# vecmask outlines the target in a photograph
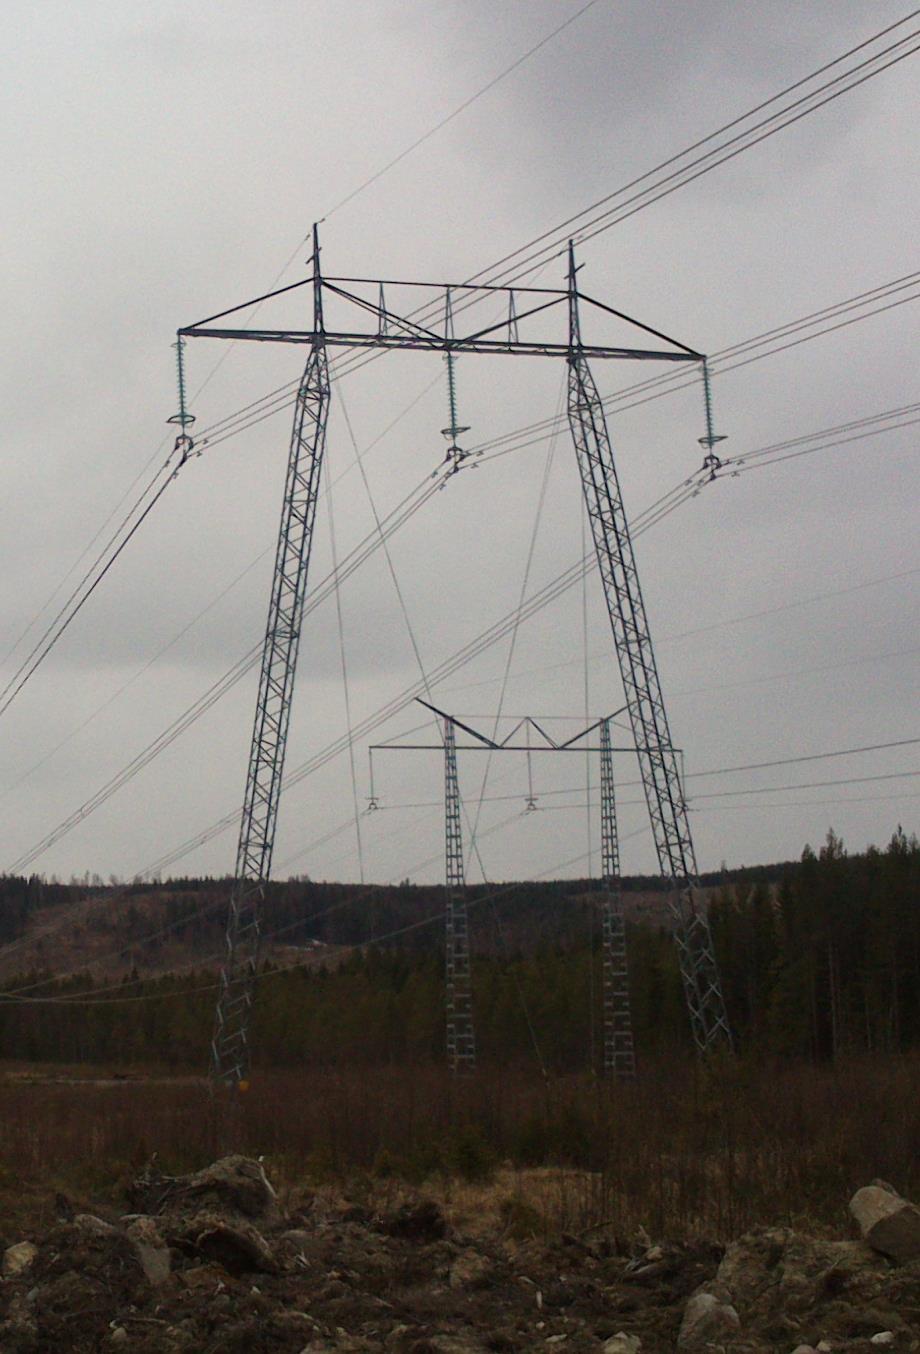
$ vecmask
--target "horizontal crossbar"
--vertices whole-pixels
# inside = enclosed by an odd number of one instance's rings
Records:
[[[369,334],[356,332],[249,329],[231,329],[191,326],[177,331],[181,338],[201,337],[237,341],[270,342],[310,345],[320,341],[331,347],[355,347],[396,350],[401,349],[448,353],[477,353],[489,355],[506,355],[568,357],[573,350],[565,343],[543,343],[520,340],[446,338],[413,334]],[[586,358],[652,361],[700,362],[700,356],[694,353],[669,350],[652,350],[596,345],[579,345],[577,351]]]
[[[599,746],[559,746],[555,747],[539,745],[529,747],[518,745],[480,744],[457,745],[456,751],[539,753],[573,753],[600,752],[605,750]],[[444,744],[386,744],[370,745],[369,751],[444,751]],[[636,752],[635,744],[626,746],[611,746],[610,752]]]

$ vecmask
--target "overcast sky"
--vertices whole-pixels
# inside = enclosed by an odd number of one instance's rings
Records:
[[[323,217],[324,266],[330,273],[461,281],[907,13],[903,1],[600,0],[470,107],[341,208],[339,202],[581,7],[584,0],[316,0],[6,3],[1,135],[6,181],[2,261],[6,337],[0,655],[10,651],[137,476],[152,474],[170,446],[164,421],[175,411],[174,329],[305,274],[309,223]],[[915,746],[723,775],[702,772],[917,737],[916,429],[905,429],[715,482],[637,540],[637,555],[674,738],[684,753],[698,859],[705,869],[794,857],[833,827],[854,851],[919,822]],[[88,799],[262,638],[290,424],[288,408],[189,462],[58,646],[0,721],[1,870]],[[915,270],[917,62],[909,59],[588,243],[580,251],[584,289],[702,351],[713,352]],[[391,539],[391,557],[426,674],[515,606],[533,541],[528,593],[580,558],[584,528],[574,451],[563,433],[456,477]],[[134,875],[239,806],[242,796],[257,678],[252,672],[169,749],[30,867],[50,874]],[[715,380],[716,421],[728,456],[917,401],[915,308],[906,304]],[[447,416],[443,361],[433,354],[393,354],[340,383],[333,406],[311,584],[331,569],[330,508],[339,558],[373,527],[373,514],[342,409],[347,411],[380,517],[439,465]],[[437,753],[374,754],[380,812],[363,817],[358,858],[349,757],[342,754],[292,788],[282,804],[274,872],[332,879],[442,877],[441,759]],[[490,731],[503,697],[503,714],[557,717],[556,733],[620,706],[622,694],[599,584],[595,576],[520,626],[505,687],[508,637],[431,690],[436,703]],[[495,758],[480,819],[482,864],[490,878],[584,874],[597,843],[596,770],[575,756],[532,759],[540,812],[521,816],[528,785],[523,757]],[[352,724],[358,724],[420,678],[388,563],[379,550],[340,590]],[[634,517],[699,466],[702,416],[696,388],[610,416],[624,495]],[[562,392],[562,364],[467,356],[458,362],[460,413],[471,446],[556,413]],[[288,760],[293,771],[346,729],[337,609],[330,598],[305,621]],[[300,374],[303,349],[195,342],[187,354],[199,430]],[[656,868],[633,754],[617,755],[625,872]],[[229,873],[236,853],[234,825],[176,863],[174,873]],[[425,716],[407,707],[355,746],[359,807],[368,797],[368,744],[401,735]],[[605,396],[654,371],[612,362],[594,371]],[[461,760],[461,788],[474,818],[486,759],[472,752]],[[7,680],[67,593],[67,586],[2,666]],[[553,259],[537,281],[561,282],[564,261]],[[284,316],[307,322],[306,294]]]

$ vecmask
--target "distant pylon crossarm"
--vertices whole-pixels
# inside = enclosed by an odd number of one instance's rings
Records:
[[[449,719],[444,720],[446,877],[445,928],[446,1024],[448,1064],[452,1073],[475,1070],[476,1054],[473,1016],[469,942],[456,745],[454,723]]]
[[[316,334],[302,378],[296,404],[250,754],[235,873],[227,924],[227,951],[220,982],[212,1047],[212,1073],[216,1081],[238,1086],[249,1078],[249,1019],[259,955],[260,913],[265,883],[270,873],[301,625],[326,432],[330,390],[326,349],[322,339],[322,291],[318,283],[314,291],[314,330]]]
[[[681,973],[694,1038],[701,1051],[730,1044],[731,1039],[705,905],[699,883],[687,809],[665,709],[629,530],[602,403],[582,347],[574,257],[570,250],[569,300],[568,414],[631,723],[661,871],[674,884],[671,900]]]
[[[637,1075],[629,987],[613,770],[613,765],[609,719],[605,719],[600,726],[601,752],[601,839],[602,885],[603,1039],[604,1075],[618,1080],[632,1080]]]

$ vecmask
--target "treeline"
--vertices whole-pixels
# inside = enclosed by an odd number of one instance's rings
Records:
[[[86,891],[82,885],[48,885],[39,878],[0,877],[0,944],[29,936],[29,926],[42,908],[92,899],[99,905],[80,914],[80,932],[109,936],[126,967],[160,966],[160,955],[184,946],[190,959],[221,951],[232,880],[178,879],[163,885],[137,884]],[[316,940],[333,947],[385,943],[397,933],[402,947],[428,953],[444,908],[443,888],[436,885],[360,885],[295,879],[268,883],[262,909],[265,939],[286,946],[305,946]],[[528,951],[543,943],[572,947],[583,943],[594,908],[589,897],[597,881],[564,881],[476,885],[466,888],[473,941],[484,955],[518,949]],[[658,914],[666,917],[661,879],[654,880]],[[637,891],[624,881],[627,894]],[[54,946],[46,947],[50,963]]]
[[[773,883],[763,878],[723,884],[713,896],[710,913],[729,1014],[739,1049],[746,1056],[796,1056],[823,1062],[848,1052],[900,1052],[920,1047],[920,844],[898,829],[887,848],[849,857],[833,833],[817,854],[807,847],[800,862],[783,866]],[[436,888],[418,890],[410,913],[405,890],[384,899],[376,915],[364,910],[359,927],[353,888],[314,884],[312,919],[304,919],[302,884],[276,885],[269,896],[271,925],[290,916],[293,937],[316,936],[321,918],[339,946],[357,945],[315,968],[264,966],[258,992],[252,1046],[264,1066],[414,1065],[443,1059],[444,994],[439,926],[422,927],[406,936],[388,936],[407,916],[439,918],[444,897]],[[528,1059],[554,1073],[599,1066],[601,1050],[601,963],[596,896],[571,897],[572,883],[538,888],[522,885],[506,894],[494,914],[482,890],[469,892],[473,915],[479,915],[473,972],[477,1040],[483,1061],[501,1063]],[[87,976],[56,984],[39,972],[6,981],[0,991],[0,1058],[203,1068],[206,1062],[215,994],[214,971],[146,980],[129,971],[119,985],[100,988]],[[690,1047],[674,943],[666,927],[642,922],[628,926],[631,994],[637,1047],[647,1055]],[[178,920],[201,926],[202,891],[190,887],[175,902]]]
[[[421,1065],[444,1060],[444,960],[436,947],[427,954],[372,947],[349,954],[333,967],[279,969],[266,964],[260,975],[252,1039],[257,1063],[264,1067]],[[207,1060],[216,990],[213,972],[143,980],[129,973],[121,984],[101,988],[86,977],[53,984],[34,974],[3,986],[7,992],[27,985],[30,991],[5,999],[0,989],[0,1058],[118,1066],[155,1064],[202,1070]],[[554,1073],[584,1068],[600,1056],[600,958],[585,945],[568,951],[551,945],[515,959],[480,956],[473,965],[477,1038],[483,1062],[527,1061]],[[680,984],[670,936],[642,925],[632,932],[634,1002],[638,1036],[644,1049],[664,1049],[687,1042]]]
[[[884,851],[875,848],[850,857],[832,831],[817,855],[807,847],[798,865],[785,868],[775,888],[722,886],[711,903],[710,916],[733,1028],[744,1046],[825,1060],[845,1051],[900,1051],[920,1045],[920,845],[899,828]]]

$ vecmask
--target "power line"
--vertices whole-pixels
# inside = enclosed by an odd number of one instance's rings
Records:
[[[587,207],[513,251],[468,281],[476,281],[495,272],[505,264],[516,260],[519,255],[552,238],[555,243],[571,234],[571,229],[584,217],[617,198],[622,196],[648,179],[704,146],[819,77],[911,21],[920,11],[916,9],[903,18],[873,34],[868,38],[781,90],[777,93],[727,122],[689,146],[660,162],[650,170],[600,198]]]
[[[514,609],[448,658],[429,674],[432,686],[437,685],[508,633],[515,621],[518,609]],[[583,571],[591,567],[591,557],[585,557],[530,597],[521,612],[522,619],[528,619],[554,601],[580,580]],[[205,844],[237,822],[239,810],[234,809],[209,827],[160,858],[144,870],[143,874],[153,874],[167,868],[193,850]],[[425,688],[416,682],[365,719],[354,729],[354,738],[363,737],[412,702]],[[303,780],[345,750],[348,738],[339,737],[288,775],[285,781],[286,789]],[[641,518],[633,527],[634,538],[644,529],[645,521]]]
[[[705,155],[675,171],[659,182],[651,185],[615,209],[610,209],[584,224],[575,235],[577,239],[583,241],[591,239],[614,224],[655,201],[712,169],[746,149],[787,126],[860,84],[913,53],[918,48],[908,46],[918,34],[911,33],[859,63],[851,69],[843,72],[816,90],[811,91],[790,105],[778,111],[716,149],[707,151]],[[519,257],[551,237],[556,237],[553,243],[544,247],[540,252],[541,256],[549,250],[556,249],[565,237],[561,232],[571,234],[571,226],[583,217],[649,179],[662,170],[670,167],[696,150],[714,140],[725,132],[733,129],[786,96],[802,88],[810,82],[859,53],[901,27],[915,17],[920,11],[915,10],[897,22],[879,31],[831,61],[819,67],[808,75],[788,86],[772,97],[724,124],[714,132],[694,143],[689,147],[664,161],[636,179],[598,200],[560,225],[536,237],[527,244],[518,248],[502,258],[496,263],[474,275],[468,282],[472,282],[487,276],[494,277],[507,275],[511,270],[507,265],[516,260],[518,269],[524,268],[526,272],[519,272],[518,276],[522,276],[538,267],[538,262],[533,262],[533,255],[528,255],[521,264]],[[444,125],[462,112],[467,107],[544,46],[591,7],[595,0],[589,0],[589,4],[584,6],[567,20],[519,58],[487,85],[435,126],[419,138],[394,160],[390,162],[330,210],[337,210],[381,176],[419,145],[437,132]],[[780,120],[791,110],[816,98],[817,94],[832,90],[825,98],[802,109],[793,117],[787,117],[785,121]],[[612,211],[620,211],[634,202],[636,198],[648,198],[615,219],[610,219]],[[653,196],[647,196],[674,178],[679,178],[679,182],[675,183]],[[206,386],[224,359],[222,357],[212,370],[198,391]],[[301,247],[301,243],[281,270],[276,281],[280,278]],[[869,70],[868,68],[880,62],[882,57],[887,55],[892,59]],[[697,167],[697,173],[685,178],[678,177]],[[753,132],[761,130],[761,135],[751,140],[746,140]],[[739,140],[744,142],[729,153],[724,153]],[[200,447],[209,443],[206,434],[199,442]],[[850,79],[859,71],[865,72],[858,79]],[[721,153],[721,158],[712,160],[710,164],[703,163]],[[346,369],[355,369],[355,365],[362,365],[366,358]],[[904,47],[908,48],[897,55],[893,55]],[[36,616],[24,633],[28,633]],[[289,386],[281,388],[289,391],[293,388]],[[219,441],[232,434],[228,432]],[[15,648],[24,636],[20,636]],[[48,606],[45,602],[42,611]],[[844,83],[848,80],[852,81],[848,84]],[[235,430],[242,431],[242,427]],[[94,540],[98,538],[98,531]]]
[[[309,925],[343,909],[354,906],[374,894],[393,886],[395,880],[388,883],[367,885],[354,896],[342,899],[306,916],[263,934],[263,941],[274,940],[292,930]],[[86,968],[73,972],[52,974],[5,991],[7,997],[32,991],[52,981],[60,981],[79,976]],[[134,941],[134,947],[150,944],[186,924],[191,919],[185,918],[160,928]],[[197,956],[171,972],[177,974],[223,957],[223,949],[204,956]],[[61,930],[60,925],[27,941],[19,941],[3,949],[2,954],[5,958],[17,945],[33,943]],[[322,844],[336,836],[352,824],[350,819],[310,844],[311,848]],[[487,836],[501,830],[521,815],[516,812],[490,828],[482,835]],[[121,953],[124,946],[92,959],[91,964],[103,963]],[[222,896],[214,901],[198,915],[205,916],[226,905]],[[440,857],[430,856],[408,868],[409,875],[430,864]],[[148,979],[138,978],[119,984],[120,991],[143,984]],[[388,937],[369,937],[363,944]],[[404,867],[399,873],[402,877],[406,872]]]
[[[801,81],[797,82],[795,86],[791,86],[790,89],[798,88],[809,80],[815,76],[820,74],[834,65],[838,64],[849,56],[858,51],[862,50],[872,42],[883,36],[887,33],[898,27],[902,24],[907,22],[909,18],[913,17],[913,15],[909,15],[906,19],[899,21],[899,23],[891,26],[887,29],[881,31],[881,33],[874,35],[872,38],[868,39],[850,52],[846,53],[841,57],[830,63],[826,66],[821,68],[816,72],[813,72],[811,77],[806,77]],[[889,48],[885,49],[885,52],[876,54],[869,61],[861,63],[861,65],[854,69],[860,70],[868,66],[872,62],[878,61],[882,55],[889,54],[898,48],[910,42],[915,35],[911,34],[908,38],[901,39],[898,43],[894,44]],[[506,256],[506,259],[501,260],[500,264],[505,263],[509,258],[514,257],[528,248],[530,246],[524,246],[521,250],[515,251],[515,254],[511,256]],[[730,124],[725,125],[727,126],[733,126],[744,120],[747,115],[743,115],[743,117],[735,120]],[[879,73],[881,69],[886,69],[888,65],[895,63],[892,61],[876,70],[870,73],[874,74]],[[795,119],[791,119],[782,125],[784,126],[789,124],[789,121],[798,120],[798,117],[804,116],[804,113],[799,113]],[[757,109],[751,111],[751,115],[759,110],[767,104],[762,105],[758,105]],[[902,53],[897,59],[900,60],[903,56],[910,55],[910,51]],[[861,79],[859,82],[854,82],[854,85],[847,86],[849,88],[855,87],[855,83],[862,83]],[[615,222],[611,222],[602,229],[608,229],[610,224],[615,224]],[[834,82],[829,82],[828,86],[822,87],[822,89],[830,87]],[[667,162],[668,164],[672,163],[674,159],[679,157],[672,157],[671,161]],[[774,99],[782,97],[782,94],[774,97]],[[739,153],[738,150],[732,152],[733,155]],[[866,74],[862,79],[870,78]],[[814,107],[823,106],[820,104],[815,104]],[[593,226],[596,222],[587,223]],[[768,104],[775,100],[768,100],[767,103]],[[838,93],[846,91],[844,90],[839,90]],[[582,238],[591,238],[589,235]],[[822,103],[829,101],[823,99]],[[595,234],[600,233],[597,231],[592,232]],[[587,209],[587,211],[594,210],[591,208]],[[790,91],[782,91],[783,94]],[[807,111],[813,111],[813,109],[804,110]],[[852,74],[852,72],[848,72],[847,75]],[[714,164],[708,167],[715,167]],[[775,130],[781,129],[779,126]],[[819,91],[813,91],[813,94],[817,92]],[[783,112],[787,112],[788,110],[783,110]],[[711,138],[706,138],[703,140],[707,140]],[[756,142],[752,142],[751,144],[756,144]],[[906,298],[910,300],[915,298]],[[837,97],[836,93],[833,97]],[[724,157],[728,159],[732,157]],[[569,223],[565,223],[566,227]],[[667,190],[672,192],[672,189]],[[836,327],[843,327],[841,326],[833,326]],[[829,332],[826,329],[824,332]],[[691,150],[695,148],[696,147],[692,147]],[[480,274],[476,276],[483,276]],[[763,139],[762,137],[757,140]],[[802,102],[801,100],[796,102]],[[854,320],[849,322],[855,322]],[[811,95],[807,97],[812,97]],[[650,171],[651,173],[655,171]]]
[[[811,754],[799,754],[757,763],[735,765],[689,772],[685,774],[684,780],[703,778],[819,761],[920,744],[920,736],[874,744],[828,750]],[[574,786],[569,788],[541,791],[541,798],[582,792],[584,786]],[[382,805],[380,812],[387,809],[432,807],[436,804],[431,802],[397,805]],[[642,784],[641,780],[619,781],[620,787],[635,787]],[[522,797],[518,795],[492,796],[486,802]],[[895,776],[920,774],[913,772],[897,772]],[[885,779],[889,777],[870,777],[866,779]],[[758,793],[754,788],[743,793]],[[623,803],[643,803],[637,800]],[[735,791],[725,791],[727,795]],[[701,799],[707,796],[694,796]],[[845,780],[838,783],[849,783]]]
[[[919,567],[873,579],[857,584],[812,595],[787,602],[777,606],[746,613],[664,637],[659,643],[673,642],[717,629],[781,613],[785,611],[865,590],[886,583],[916,576],[920,571]]]
[[[105,802],[206,713],[258,663],[262,643],[254,646],[233,665],[191,706],[77,809],[47,834],[41,841],[20,856],[10,867],[11,873],[24,868]],[[377,547],[379,539],[373,532],[358,544],[341,563],[338,575],[331,574],[322,580],[305,604],[305,616],[317,607],[332,593],[333,589],[365,562]],[[384,532],[390,535],[412,517],[438,488],[427,476],[385,519]]]
[[[757,770],[798,763],[824,760],[913,745],[920,743],[920,737],[914,737],[871,745],[864,745],[812,754],[787,757],[770,761],[726,767],[691,773],[696,778],[726,774],[744,771]]]
[[[767,348],[768,343],[862,309],[864,313],[850,316],[846,324],[856,324],[888,308],[864,309],[909,287],[917,287],[920,282],[920,271],[905,278],[899,278],[769,330],[712,354],[709,359],[711,374],[716,376],[735,369],[727,359],[754,351],[755,355],[745,359],[744,366],[786,350],[786,343]],[[693,386],[698,379],[669,371],[636,382],[606,397],[603,402],[607,412],[621,413]],[[494,456],[484,455],[486,462],[513,450],[536,445],[551,435],[553,419],[544,419],[520,429],[513,430],[471,449],[481,455],[494,449]],[[799,340],[810,341],[847,326],[834,323]],[[914,406],[907,406],[900,410],[891,410],[873,417],[878,419],[914,411]],[[840,425],[819,435],[848,429],[850,425]],[[904,301],[920,300],[920,290],[916,292]],[[642,395],[651,391],[645,398],[629,400],[631,395]],[[764,352],[756,353],[758,347],[764,348]],[[545,434],[533,438],[534,433]]]
[[[380,169],[366,179],[333,206],[321,219],[326,220],[381,178],[419,147],[430,139],[467,109],[495,87],[593,7],[597,0],[589,0],[581,8],[530,48],[491,80],[426,131]],[[309,236],[298,247],[298,251],[309,240]]]
[[[688,773],[687,779],[708,777],[849,756],[920,744],[920,736],[880,743],[781,758],[759,763],[737,765]],[[836,778],[826,781],[767,787],[742,788],[693,796],[692,804],[705,799],[752,796],[762,793],[777,793],[789,790],[867,783],[895,779],[916,778],[920,772],[908,771],[869,776]],[[372,892],[387,888],[389,884],[369,885],[357,898],[345,899],[321,911],[299,919],[288,927],[266,934],[266,940],[299,926],[305,926],[344,907],[353,905]],[[134,941],[132,947],[148,944],[188,924],[190,918],[182,918]],[[4,959],[16,948],[37,943],[58,932],[69,923],[65,921],[56,927],[50,928],[36,936],[22,939],[0,951]],[[343,823],[318,837],[306,850],[313,850],[340,835],[352,824],[347,818]],[[440,807],[440,801],[425,801],[419,803],[383,806],[384,811]],[[53,980],[59,981],[70,975],[59,975],[54,979],[46,977],[26,986],[13,989],[16,993],[26,992]],[[584,791],[582,786],[541,792],[541,799]],[[483,835],[492,835],[523,815],[516,813],[487,829]],[[518,795],[487,796],[484,802],[502,802],[522,798]],[[224,905],[221,897],[197,915],[197,920]],[[124,946],[93,959],[92,964],[102,963],[120,953]],[[410,874],[432,862],[436,858],[430,856],[410,869]],[[584,809],[585,804],[559,805],[560,810]],[[102,895],[98,902],[112,904],[113,895]],[[637,805],[645,801],[625,800],[623,806]],[[623,786],[638,786],[639,781],[624,781]],[[914,796],[879,796],[881,800]],[[190,962],[189,968],[204,962],[199,958]],[[542,808],[541,812],[555,811],[552,807]],[[845,799],[831,802],[848,803]],[[587,858],[588,851],[580,859]]]
[[[672,697],[681,697],[769,684],[778,680],[825,673],[850,667],[886,661],[897,658],[912,656],[920,652],[920,648],[912,647],[886,653],[861,655],[828,663],[792,670],[777,674],[772,674],[725,683],[711,684],[705,686],[672,691]]]
[[[492,738],[496,736],[503,709],[519,631],[520,615],[526,595],[556,449],[556,441],[554,437],[550,442],[545,461],[519,594],[516,620],[512,628],[508,651],[506,657],[497,710],[494,720]],[[480,821],[483,799],[486,790],[493,757],[493,749],[490,748],[483,774],[475,816],[471,827],[469,852],[470,858],[476,849],[477,833]],[[559,403],[560,408],[563,400],[565,388],[564,384],[560,388]]]
[[[883,284],[815,311],[712,354],[710,358],[711,375],[716,376],[783,351],[795,344],[776,342],[771,349],[769,343],[812,328],[815,332],[803,336],[797,341],[807,342],[855,324],[895,307],[878,303],[920,282],[920,271]],[[668,371],[638,381],[605,398],[603,402],[606,411],[623,412],[695,385],[699,377]],[[227,416],[226,427],[218,424],[200,434],[197,444],[200,449],[213,448],[289,408],[293,402],[296,386],[294,382],[280,387],[265,398],[264,407],[257,402],[248,418],[238,422],[235,415]],[[541,432],[551,435],[554,419],[548,418],[474,446],[470,451],[479,454],[500,446],[507,441]],[[903,303],[920,299],[919,292],[903,299]],[[522,444],[530,446],[545,438],[535,437]],[[844,322],[829,324],[845,314],[851,317]],[[632,400],[628,397],[649,391],[653,393]],[[730,358],[744,356],[744,361],[729,363]],[[747,355],[759,346],[765,350]],[[858,309],[864,313],[850,314]]]
[[[598,207],[621,196],[661,171],[675,164],[701,147],[716,139],[725,132],[734,128],[763,110],[817,78],[844,62],[907,23],[920,12],[915,10],[897,22],[878,32],[854,47],[782,90],[777,94],[759,104],[725,124],[712,133],[667,159],[637,178],[615,190],[575,215],[565,220],[559,225],[536,237],[525,245],[521,246],[504,256],[495,263],[486,267],[466,280],[466,284],[474,284],[478,282],[494,282],[500,279],[515,281],[540,266],[540,262],[531,262],[534,257],[532,252],[528,256],[528,251],[532,251],[535,245],[539,245],[544,240],[551,241],[542,251],[538,251],[541,256],[549,251],[557,251],[572,234],[572,226],[584,216],[588,216]],[[835,83],[847,79],[855,70],[860,70],[878,60],[887,53],[893,52],[898,48],[913,41],[916,34],[912,33],[906,37],[900,39],[882,52],[877,53],[867,61],[863,62],[851,71],[845,71],[823,88],[828,88]],[[371,360],[375,360],[378,354],[358,355],[349,362],[344,363],[345,369],[351,371]],[[296,387],[296,382],[279,388],[264,399],[268,400],[283,396],[292,394]],[[512,264],[518,266],[522,255],[527,256],[524,262],[530,265],[517,275],[509,277],[513,272]],[[782,117],[789,109],[782,109],[772,115],[757,127],[765,127],[771,121]],[[682,172],[697,165],[710,156],[717,154],[717,149],[709,152],[691,165],[678,172]],[[829,100],[825,99],[820,104],[816,104],[800,113],[792,121],[796,121],[806,113],[814,110]],[[467,302],[463,303],[463,308],[469,305],[478,303],[478,298],[472,296]],[[733,151],[731,155],[724,158],[732,158],[748,146],[744,145]],[[585,228],[596,225],[602,218],[598,217],[593,219],[587,223]],[[706,168],[701,169],[699,173],[704,173],[722,161],[715,161]],[[886,68],[886,65],[863,77],[864,80]],[[618,221],[613,220],[602,226],[603,231],[608,229]],[[601,231],[595,230],[591,236],[579,235],[578,239],[592,238]],[[667,189],[669,193],[683,185],[678,183]],[[642,193],[649,193],[659,185],[653,184],[647,189]],[[418,314],[427,314],[427,307],[419,307]],[[661,182],[667,183],[675,176],[673,174]],[[762,136],[749,144],[755,144],[765,138]],[[813,91],[806,98],[810,98],[820,91]],[[642,208],[635,206],[629,215]],[[204,443],[208,441],[207,434],[211,429],[205,432]],[[846,87],[854,88],[856,83],[862,83],[862,80]],[[910,55],[915,48],[902,54]],[[789,107],[797,106],[804,100],[798,100],[795,105]],[[732,145],[737,137],[725,145]],[[236,416],[230,415],[223,423]],[[840,89],[838,93],[846,92],[846,89]],[[744,135],[756,129],[749,129]],[[550,252],[550,257],[554,257],[554,252]],[[649,201],[641,205],[650,205]],[[635,199],[628,199],[631,204]],[[601,215],[609,216],[609,212]],[[339,363],[337,368],[344,364]],[[199,439],[200,446],[203,440]],[[782,129],[778,126],[775,130]],[[893,61],[887,64],[894,64]]]
[[[92,576],[104,557],[104,551],[96,560],[28,656],[0,694],[0,718],[4,714],[44,661],[158,503],[175,477],[174,470],[167,477],[96,573]],[[112,540],[116,539],[129,519],[129,514]]]
[[[801,789],[822,788],[832,786],[873,782],[920,777],[920,771],[907,771],[879,775],[833,779],[825,781],[777,786],[769,786],[746,789],[737,789],[721,792],[710,792],[692,797],[695,800],[699,800],[741,796]]]

